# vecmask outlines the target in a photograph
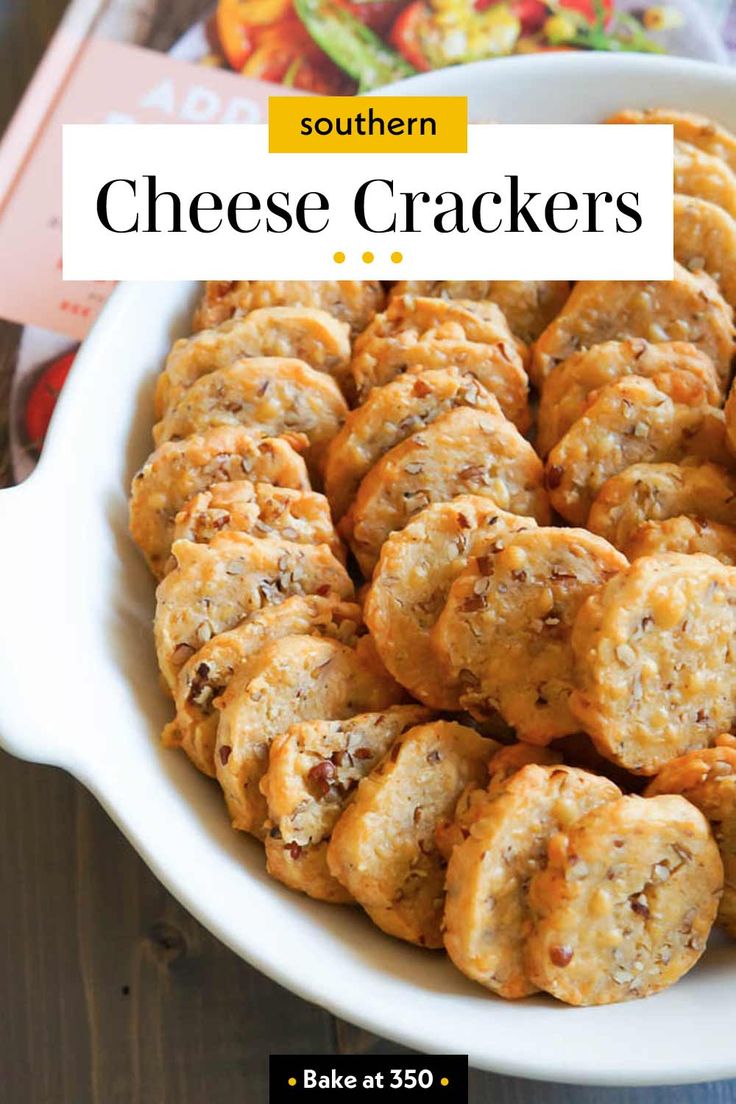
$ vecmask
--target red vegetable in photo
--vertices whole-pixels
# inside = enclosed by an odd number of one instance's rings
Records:
[[[76,349],[54,361],[43,369],[32,387],[25,406],[25,431],[30,444],[40,451],[60,392],[71,368],[76,355]]]

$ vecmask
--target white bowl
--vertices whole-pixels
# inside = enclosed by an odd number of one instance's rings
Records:
[[[190,767],[184,756],[160,749],[157,737],[170,709],[157,687],[151,631],[153,584],[126,531],[129,479],[150,449],[152,382],[173,339],[185,332],[197,289],[189,284],[124,285],[116,292],[79,356],[61,399],[39,468],[25,484],[0,494],[1,557],[0,724],[3,746],[20,757],[63,767],[89,786],[164,884],[197,918],[235,951],[283,985],[353,1022],[422,1051],[468,1053],[475,1067],[532,1078],[598,1084],[653,1084],[718,1079],[736,1075],[733,1016],[736,987],[736,946],[715,939],[703,962],[678,986],[653,999],[597,1009],[571,1009],[543,997],[507,1004],[462,978],[441,955],[422,952],[384,936],[356,911],[313,903],[266,878],[261,848],[229,827],[217,787]],[[397,89],[409,93],[468,93],[474,116],[512,121],[595,121],[617,107],[666,104],[710,113],[736,128],[736,75],[709,65],[631,56],[549,56],[488,62],[410,79]]]

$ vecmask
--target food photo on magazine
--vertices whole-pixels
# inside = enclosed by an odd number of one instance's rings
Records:
[[[58,2],[36,70],[10,87],[0,151],[0,599],[8,628],[0,637],[0,791],[7,1010],[16,1034],[0,1051],[0,1099],[9,1104],[255,1100],[379,1093],[452,1101],[736,1104],[736,383],[736,3],[692,0],[222,0]],[[9,57],[32,24],[0,19]],[[59,798],[25,802],[43,777]],[[55,965],[64,939],[78,949],[62,971]],[[59,823],[64,799],[87,811]]]

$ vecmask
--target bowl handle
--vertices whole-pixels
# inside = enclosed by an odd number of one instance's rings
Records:
[[[69,760],[63,749],[55,719],[54,703],[61,674],[59,665],[54,669],[53,657],[63,645],[63,641],[54,641],[50,634],[50,610],[57,619],[60,593],[63,588],[63,568],[56,563],[54,535],[61,533],[60,496],[48,485],[48,473],[37,470],[23,484],[0,491],[0,746],[20,758],[63,766]]]

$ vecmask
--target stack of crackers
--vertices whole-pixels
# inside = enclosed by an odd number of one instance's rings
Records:
[[[736,586],[736,392],[730,391],[736,299],[736,137],[708,119],[669,110],[621,112],[610,123],[672,123],[675,136],[675,275],[667,282],[350,282],[233,282],[208,284],[191,337],[175,342],[156,386],[155,450],[132,481],[130,530],[158,581],[154,630],[161,677],[176,712],[163,737],[220,784],[233,827],[262,841],[269,873],[291,889],[334,903],[359,905],[386,933],[427,948],[444,948],[462,973],[509,1000],[542,990],[572,1005],[603,1004],[645,996],[674,983],[698,961],[715,921],[736,937]]]

